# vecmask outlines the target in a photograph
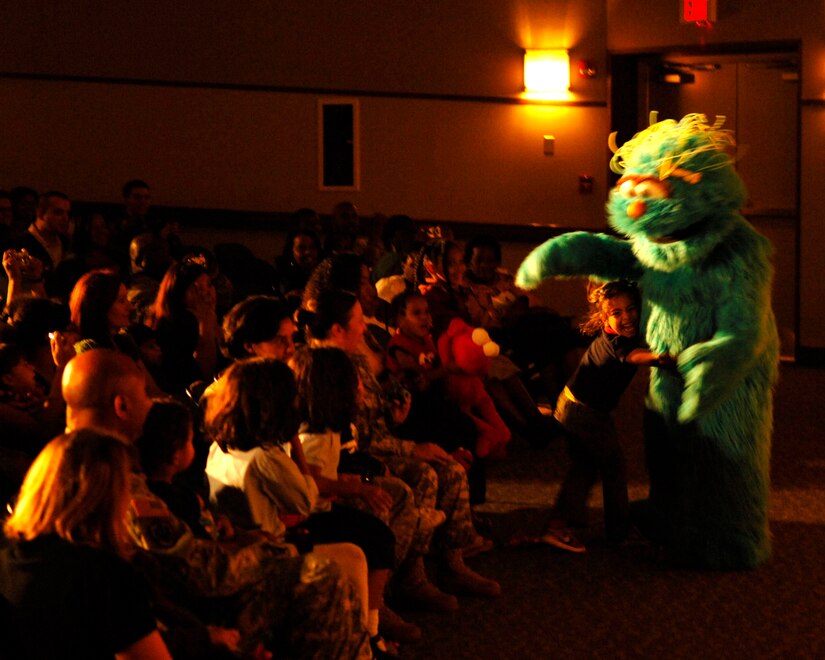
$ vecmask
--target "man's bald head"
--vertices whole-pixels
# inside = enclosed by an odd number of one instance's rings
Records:
[[[72,431],[84,428],[94,428],[123,436],[133,442],[141,433],[146,414],[151,406],[151,402],[146,393],[145,377],[136,362],[125,355],[114,350],[97,348],[79,354],[68,363],[62,379],[62,390],[67,409],[67,427]]]

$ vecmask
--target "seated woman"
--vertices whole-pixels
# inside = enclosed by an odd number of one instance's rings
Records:
[[[38,382],[34,368],[26,359],[21,349],[14,344],[0,344],[0,425],[4,429],[2,445],[23,451],[33,459],[47,442],[62,431],[65,425],[65,403],[62,397],[60,384],[64,367],[74,355],[73,348],[57,333],[52,341],[54,359],[57,367],[48,396]]]
[[[384,588],[394,561],[394,534],[379,520],[358,510],[324,505],[318,498],[319,491],[302,451],[297,435],[299,418],[295,403],[297,393],[294,378],[288,366],[275,360],[255,358],[236,362],[223,375],[219,385],[207,399],[205,426],[208,435],[213,441],[206,468],[210,489],[210,498],[241,525],[255,525],[276,536],[285,536],[298,544],[353,543],[364,551],[368,562],[369,611],[367,628],[375,648],[385,652],[384,641],[378,637],[378,610],[382,605]]]
[[[370,269],[363,257],[353,253],[336,253],[323,260],[314,271],[305,288],[302,303],[303,310],[313,311],[316,300],[322,292],[331,289],[346,291],[356,296],[360,304],[367,327],[359,351],[368,361],[371,369],[377,377],[385,370],[385,349],[392,335],[386,323],[375,317],[379,314],[380,301],[375,286],[370,279]]]
[[[13,330],[13,343],[22,349],[26,359],[34,368],[40,385],[48,392],[53,381],[59,383],[55,378],[56,367],[52,351],[54,333],[60,333],[68,344],[72,345],[78,340],[76,328],[72,327],[68,305],[55,300],[27,295],[19,297],[8,306],[9,322]]]
[[[269,296],[257,295],[252,296],[237,304],[225,315],[222,325],[221,349],[226,357],[233,360],[243,359],[251,357],[265,357],[286,362],[295,353],[294,335],[297,329],[287,306],[276,298]]]
[[[119,275],[110,270],[94,270],[83,275],[77,282],[72,290],[69,302],[72,322],[79,332],[80,339],[75,345],[75,351],[79,353],[96,348],[107,348],[114,349],[133,359],[147,380],[147,391],[154,396],[162,394],[162,391],[144,364],[141,353],[134,340],[125,332],[131,322],[132,305],[129,301],[127,289]]]
[[[310,302],[313,310],[308,317],[307,331],[311,346],[337,347],[348,353],[357,368],[363,391],[355,423],[359,447],[384,461],[393,474],[406,482],[413,491],[418,508],[443,510],[447,518],[437,531],[433,541],[442,564],[442,581],[448,589],[460,593],[485,596],[500,596],[500,585],[472,571],[464,562],[464,555],[493,547],[474,529],[469,503],[469,491],[465,469],[443,449],[432,442],[416,442],[400,439],[391,432],[387,420],[388,416],[396,423],[401,424],[409,412],[409,400],[389,404],[367,360],[360,352],[366,327],[361,306],[353,294],[333,289],[320,292],[316,299],[303,301],[306,307]],[[457,601],[451,602],[427,580],[422,553],[411,555],[401,575],[403,598],[410,604],[435,609],[456,609]]]
[[[162,659],[171,657],[156,627],[146,585],[126,561],[128,542],[126,513],[130,498],[131,449],[119,440],[91,431],[77,431],[52,440],[38,457],[27,474],[14,511],[3,528],[11,544],[0,554],[0,593],[12,605],[14,630],[28,657],[56,658],[61,657],[81,658],[112,657],[120,659]]]
[[[64,367],[74,354],[72,342],[59,333],[55,333],[51,343],[54,348],[54,358],[57,363],[51,388],[46,392],[39,381],[34,368],[27,360],[21,348],[13,344],[0,344],[0,427],[3,431],[0,441],[0,502],[4,503],[16,493],[31,462],[49,440],[62,431],[65,425],[65,404],[62,397],[60,384]]]
[[[181,394],[195,381],[210,381],[218,370],[218,342],[219,330],[216,308],[216,292],[205,267],[205,259],[197,257],[187,257],[171,266],[162,280],[155,303],[152,328],[157,332],[157,340],[163,355],[163,370],[168,393]]]

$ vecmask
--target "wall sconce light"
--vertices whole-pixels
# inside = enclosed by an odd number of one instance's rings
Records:
[[[524,80],[525,92],[532,96],[559,96],[567,93],[570,86],[570,65],[568,51],[560,48],[552,50],[526,50],[524,58]]]

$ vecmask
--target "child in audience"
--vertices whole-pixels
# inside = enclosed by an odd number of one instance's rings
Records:
[[[342,431],[349,428],[356,413],[361,385],[354,366],[344,350],[329,347],[301,348],[288,363],[296,375],[301,416],[306,421],[302,423],[299,434],[304,453],[316,479],[322,496],[363,499],[372,509],[388,508],[392,501],[379,486],[373,484],[374,475],[358,475],[338,472],[342,448],[341,439]],[[443,523],[447,518],[442,511],[430,508],[419,508],[419,528],[431,530]]]
[[[296,374],[299,413],[302,420],[299,437],[306,458],[319,489],[320,497],[335,500],[341,504],[354,506],[381,517],[393,530],[398,529],[395,518],[390,516],[397,505],[390,493],[386,490],[388,478],[379,476],[338,473],[342,449],[341,438],[342,431],[349,430],[356,414],[360,385],[356,370],[350,359],[342,349],[330,347],[304,348],[297,351],[288,364]],[[416,626],[405,622],[396,614],[385,607],[381,612],[381,630],[387,638],[400,642],[413,642],[421,638],[421,630]],[[418,533],[430,533],[447,519],[445,513],[431,508],[421,509],[415,508]]]
[[[234,537],[234,528],[226,516],[214,517],[196,492],[174,482],[174,477],[189,468],[195,456],[193,422],[191,411],[183,404],[171,398],[154,402],[146,418],[142,436],[138,442],[142,470],[146,476],[149,489],[166,503],[172,513],[185,522],[197,537],[230,539]]]
[[[404,377],[412,394],[412,402],[407,420],[397,429],[400,435],[419,441],[433,440],[444,448],[467,469],[472,503],[484,502],[485,482],[482,463],[473,457],[480,432],[471,417],[461,412],[456,404],[446,396],[443,379],[449,374],[464,374],[456,364],[441,364],[431,335],[432,321],[425,296],[416,290],[409,290],[395,297],[391,306],[398,330],[389,342],[387,364],[389,370]],[[477,463],[475,470],[470,468]]]
[[[485,387],[500,414],[506,419],[509,429],[525,438],[533,447],[546,447],[552,439],[561,432],[553,417],[543,415],[526,386],[521,369],[503,352],[491,358],[489,371],[485,380]],[[481,322],[483,314],[476,297],[470,294],[467,284],[463,251],[452,241],[439,241],[428,245],[428,253],[433,265],[435,276],[435,283],[424,288],[434,324],[433,335],[436,340],[446,329],[452,320],[457,317],[474,326],[484,326]]]
[[[287,538],[311,543],[350,542],[363,549],[368,561],[369,609],[367,627],[373,642],[373,651],[387,652],[385,642],[378,634],[378,610],[382,606],[384,588],[394,561],[394,535],[380,520],[360,511],[343,507],[330,508],[319,501],[317,484],[307,463],[297,436],[299,417],[295,404],[297,394],[294,377],[286,364],[271,359],[254,358],[236,362],[228,368],[207,403],[205,422],[207,433],[214,441],[210,451],[206,469],[213,501],[230,509],[240,518],[278,536],[283,536],[287,528],[295,528]]]
[[[581,325],[583,333],[596,335],[558,399],[555,415],[568,434],[571,463],[554,508],[554,513],[541,538],[543,542],[571,552],[582,553],[587,549],[569,530],[569,526],[585,526],[588,495],[596,480],[602,478],[605,524],[608,540],[619,543],[625,539],[630,529],[625,458],[618,440],[611,412],[615,409],[622,394],[633,378],[639,365],[671,368],[676,362],[669,354],[655,354],[645,347],[639,332],[640,295],[635,284],[623,280],[598,286],[589,292],[590,314]]]

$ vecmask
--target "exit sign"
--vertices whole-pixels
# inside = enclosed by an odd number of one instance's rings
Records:
[[[680,16],[681,23],[711,23],[716,21],[716,0],[680,0],[681,9]]]

